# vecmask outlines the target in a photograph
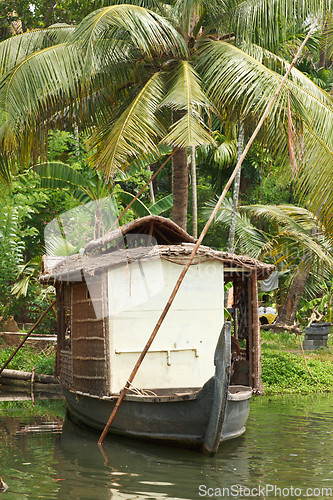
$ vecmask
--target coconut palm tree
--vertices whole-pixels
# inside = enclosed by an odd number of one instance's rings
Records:
[[[144,0],[137,1],[140,5],[114,4],[91,13],[69,34],[65,42],[32,52],[4,71],[0,81],[0,109],[3,115],[1,137],[2,155],[1,170],[4,175],[18,159],[28,161],[32,152],[36,156],[43,151],[48,129],[74,122],[89,134],[88,146],[94,153],[91,157],[92,164],[103,172],[108,181],[117,169],[124,169],[129,161],[139,155],[158,154],[158,144],[167,144],[174,148],[173,165],[174,221],[186,228],[188,180],[187,147],[215,143],[209,126],[214,116],[220,119],[223,112],[239,122],[255,122],[277,87],[288,64],[268,50],[274,49],[288,28],[304,24],[304,20],[323,9],[323,2],[315,0],[300,2],[289,0],[231,2],[196,0],[150,3],[156,12],[146,9]],[[333,106],[331,97],[294,68],[284,90],[279,95],[260,137],[274,153],[278,152],[288,164],[288,130],[294,129],[294,148],[302,150],[298,156],[298,168],[306,176],[319,167],[318,155],[325,156],[325,168],[333,167]],[[333,197],[328,197],[330,205],[327,209],[333,210]],[[306,149],[307,157],[301,154]]]

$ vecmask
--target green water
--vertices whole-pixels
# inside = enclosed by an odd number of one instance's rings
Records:
[[[36,401],[35,407],[28,401],[0,402],[0,475],[10,488],[1,494],[1,499],[16,500],[58,499],[65,500],[125,500],[144,499],[257,498],[304,498],[311,493],[313,498],[333,498],[333,395],[323,395],[316,397],[282,397],[253,399],[246,433],[242,438],[223,444],[215,458],[207,458],[197,453],[118,439],[106,439],[103,454],[96,444],[98,436],[93,433],[81,430],[65,419],[63,401]],[[332,493],[326,491],[321,488],[332,488]]]

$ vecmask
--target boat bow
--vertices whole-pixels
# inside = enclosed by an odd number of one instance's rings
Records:
[[[214,381],[214,391],[212,409],[208,425],[205,434],[204,442],[201,448],[202,453],[209,456],[214,456],[220,444],[224,420],[225,420],[227,402],[231,371],[231,322],[225,322],[219,337],[215,352],[214,359],[215,370]]]

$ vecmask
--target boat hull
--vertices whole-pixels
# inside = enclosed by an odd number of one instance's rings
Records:
[[[213,404],[214,388],[215,380],[213,376],[200,390],[190,393],[185,391],[181,394],[182,390],[178,390],[179,395],[155,397],[126,396],[110,429],[110,433],[146,440],[157,441],[164,444],[180,446],[200,450],[205,440],[206,429],[209,423]],[[70,417],[75,421],[96,429],[102,430],[107,422],[118,398],[99,397],[76,393],[64,388],[64,393],[67,403]],[[245,431],[246,422],[249,412],[249,403],[252,392],[251,388],[242,386],[231,386],[229,390],[220,442],[241,436]]]

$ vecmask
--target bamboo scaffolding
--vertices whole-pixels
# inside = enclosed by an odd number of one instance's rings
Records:
[[[201,243],[216,215],[237,173],[241,167],[243,161],[253,142],[269,113],[276,99],[287,79],[291,71],[303,49],[318,22],[318,18],[313,24],[307,36],[303,42],[269,103],[266,108],[257,126],[238,161],[234,170],[203,230],[193,249],[193,250],[185,265],[175,286],[164,309],[161,314],[149,339],[139,357],[125,385],[105,427],[97,443],[101,446],[105,438],[123,400],[140,366],[169,310],[184,278],[194,258]]]

